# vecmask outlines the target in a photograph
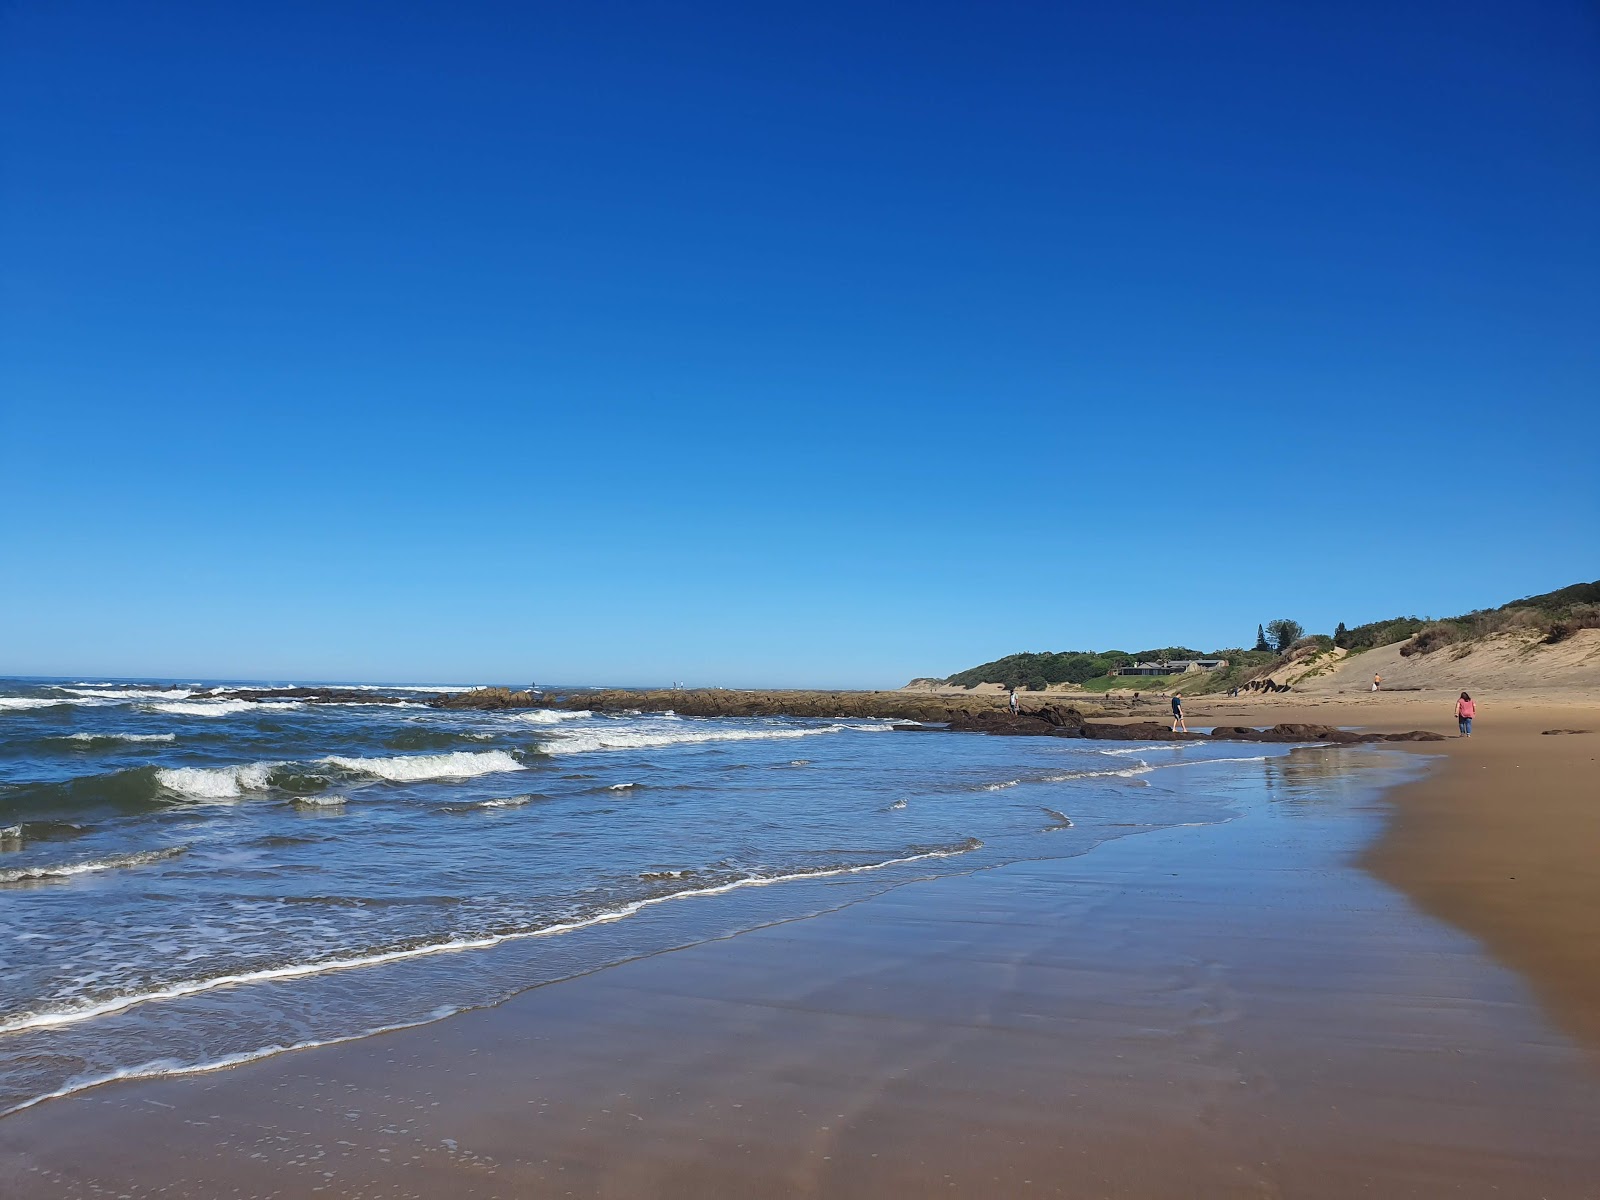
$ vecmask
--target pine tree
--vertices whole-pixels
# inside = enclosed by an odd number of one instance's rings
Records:
[[[1258,623],[1258,633],[1254,650],[1258,652],[1270,652],[1271,648],[1267,640],[1263,626]]]
[[[1333,634],[1335,647],[1343,648],[1348,634],[1347,628],[1343,622],[1339,622]]]

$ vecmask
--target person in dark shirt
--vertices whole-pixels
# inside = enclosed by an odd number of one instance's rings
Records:
[[[1188,732],[1182,708],[1181,697],[1175,694],[1171,698],[1171,705],[1173,720],[1173,732],[1179,731],[1180,726],[1183,732]]]

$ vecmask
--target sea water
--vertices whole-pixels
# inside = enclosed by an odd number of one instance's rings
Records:
[[[1156,828],[1226,821],[1256,794],[1285,747],[1196,743],[1131,745],[893,730],[891,722],[856,719],[714,718],[556,711],[464,712],[429,709],[422,699],[445,688],[363,685],[374,703],[213,700],[163,682],[0,680],[0,1114],[117,1078],[187,1073],[424,1023],[614,962],[840,906],[919,879],[1025,859],[1083,854],[1108,839]]]

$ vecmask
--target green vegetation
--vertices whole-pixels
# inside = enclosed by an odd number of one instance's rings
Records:
[[[1287,652],[1292,645],[1302,637],[1305,629],[1299,623],[1287,618],[1282,618],[1270,622],[1265,629],[1271,639],[1273,648],[1280,654]]]
[[[1018,653],[950,676],[945,682],[956,686],[971,687],[981,683],[998,683],[1010,688],[1041,690],[1050,684],[1065,683],[1081,684],[1098,676],[1104,676],[1117,667],[1135,660],[1133,655],[1119,651],[1091,652],[1068,652],[1055,653]]]
[[[1560,642],[1582,628],[1600,628],[1600,581],[1572,585],[1552,592],[1519,599],[1494,609],[1484,609],[1449,618],[1396,617],[1355,627],[1336,630],[1335,643],[1353,652],[1404,641],[1403,655],[1426,654],[1447,645],[1514,630],[1525,630],[1539,636],[1547,644]]]
[[[1320,634],[1304,637],[1302,626],[1286,617],[1258,627],[1255,649],[1230,648],[1203,654],[1188,647],[1166,647],[1131,653],[1116,650],[1096,651],[1034,652],[1014,654],[947,677],[946,684],[970,688],[984,682],[1037,691],[1054,684],[1074,684],[1094,693],[1126,687],[1136,690],[1181,690],[1189,693],[1224,692],[1263,672],[1287,666],[1291,661],[1338,646],[1354,653],[1382,645],[1405,642],[1402,654],[1427,654],[1439,648],[1505,631],[1526,630],[1547,644],[1558,642],[1585,628],[1600,628],[1600,580],[1520,599],[1503,606],[1438,620],[1413,616],[1395,617],[1349,628],[1341,621],[1332,636]],[[1112,678],[1111,671],[1136,661],[1149,662],[1213,657],[1229,659],[1229,666],[1222,671],[1182,675]]]
[[[1191,676],[1180,674],[1157,676],[1104,676],[1089,680],[1082,685],[1085,691],[1093,693],[1102,693],[1115,689],[1127,689],[1135,691],[1156,693],[1172,690],[1176,681],[1184,680],[1191,677],[1198,678],[1198,674]]]

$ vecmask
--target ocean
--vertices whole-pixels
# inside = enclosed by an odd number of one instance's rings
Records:
[[[212,1070],[283,1052],[426,1023],[612,963],[842,906],[916,880],[1022,860],[1076,855],[1141,830],[1221,823],[1270,794],[1275,768],[1293,747],[1228,744],[1110,745],[1071,740],[896,732],[888,721],[766,718],[720,719],[637,713],[434,711],[421,702],[440,687],[341,684],[399,704],[197,699],[202,683],[0,679],[0,1115],[118,1078]]]

